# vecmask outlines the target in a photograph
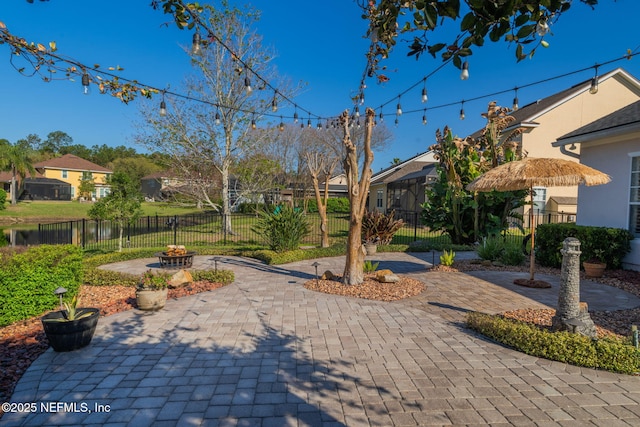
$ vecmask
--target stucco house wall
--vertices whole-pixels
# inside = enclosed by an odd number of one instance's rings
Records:
[[[636,236],[631,242],[631,251],[623,260],[623,267],[640,271],[640,229],[634,222],[639,219],[632,217],[631,206],[634,195],[631,190],[632,184],[637,187],[640,183],[632,181],[632,162],[634,158],[640,158],[640,99],[636,102],[600,119],[559,138],[553,145],[559,146],[573,144],[579,144],[581,148],[580,162],[607,174],[611,177],[611,182],[605,185],[589,187],[578,186],[578,210],[576,223],[580,225],[599,226],[628,229]],[[635,179],[639,180],[637,173]]]

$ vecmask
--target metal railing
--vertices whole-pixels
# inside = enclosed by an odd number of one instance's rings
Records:
[[[252,230],[258,220],[257,215],[231,213],[231,229],[223,228],[223,216],[216,212],[198,214],[163,216],[145,216],[124,227],[122,231],[124,247],[145,248],[160,247],[172,244],[178,245],[199,246],[238,244],[252,244],[259,245],[264,243],[260,235]],[[115,223],[104,220],[81,219],[48,224],[40,224],[38,228],[39,244],[75,244],[89,250],[95,249],[112,250],[118,249],[121,228]],[[393,243],[406,244],[420,240],[427,240],[431,243],[445,244],[449,242],[449,237],[439,232],[435,232],[422,225],[419,212],[396,211],[396,217],[405,220],[405,226],[394,236]],[[349,214],[329,214],[327,227],[329,231],[330,240],[334,243],[346,240],[349,226]],[[319,245],[321,236],[320,216],[316,213],[308,213],[307,217],[311,230],[302,243],[308,245]],[[566,214],[553,215],[546,213],[535,216],[535,224],[554,222],[565,222],[570,216]],[[527,215],[525,224],[513,223],[510,233],[522,236],[528,234],[529,225]],[[519,231],[521,227],[525,228],[524,233]]]

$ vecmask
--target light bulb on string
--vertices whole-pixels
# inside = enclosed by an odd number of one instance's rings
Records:
[[[422,89],[422,91],[421,102],[423,103],[427,102],[428,98],[426,86]]]
[[[422,119],[422,124],[425,125],[427,124],[427,120],[426,109],[424,109]]]
[[[298,123],[299,119],[297,111],[297,109],[294,113],[293,119],[294,117],[294,123]]]
[[[220,115],[219,111],[216,111],[215,118],[215,123],[216,125],[220,125],[221,121]]]
[[[90,91],[90,79],[89,75],[85,72],[84,72],[81,79],[82,84],[83,88],[83,94],[88,95],[89,95]]]
[[[514,111],[518,110],[519,106],[519,102],[517,94],[518,89],[517,87],[513,90],[515,90],[515,96],[513,100],[512,110]]]
[[[159,113],[162,117],[166,116],[167,112],[166,108],[166,104],[164,98],[164,92],[163,94],[163,98],[160,104],[160,109]]]
[[[365,97],[363,92],[362,94],[361,92],[359,100],[360,105],[364,105],[365,101]]]
[[[462,65],[462,70],[460,75],[460,79],[463,80],[467,80],[469,77],[469,65],[468,61],[464,61]]]
[[[275,92],[274,95],[271,105],[272,105],[272,110],[273,112],[277,112],[278,108],[276,96]]]
[[[595,95],[598,91],[598,85],[599,81],[598,72],[598,65],[596,65],[595,68],[595,75],[592,79],[591,81],[591,85],[589,91],[589,93]]]
[[[248,76],[245,76],[244,85],[245,85],[245,89],[247,94],[251,94],[251,93],[253,89],[252,89],[250,80]]]
[[[281,115],[281,120],[279,124],[279,131],[284,131],[284,125],[282,116]]]
[[[550,29],[548,24],[546,18],[542,18],[544,19],[540,19],[536,25],[536,32],[538,36],[543,37],[548,33],[549,33]]]
[[[257,126],[256,127],[256,123],[255,118],[252,118],[251,123],[251,127],[254,131],[255,130]]]
[[[193,55],[197,55],[201,53],[201,37],[199,33],[195,32],[192,39],[192,49],[191,51]]]
[[[381,122],[385,121],[384,120],[384,116],[382,112],[383,111],[380,111],[379,116],[380,123]]]
[[[360,113],[359,108],[357,105],[355,108],[355,117],[360,117]]]
[[[461,104],[460,114],[459,116],[460,120],[464,120],[465,118],[464,105],[464,101],[462,101]]]
[[[400,98],[398,98],[398,102],[396,111],[396,115],[398,116],[402,115],[402,110],[400,102]]]
[[[394,123],[396,127],[399,125],[399,121],[398,117],[396,117]]]
[[[307,122],[307,128],[311,128],[312,126],[311,119],[309,118]]]

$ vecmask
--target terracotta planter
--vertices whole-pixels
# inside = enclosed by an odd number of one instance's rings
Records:
[[[583,262],[583,266],[587,277],[596,278],[602,277],[604,272],[606,268],[606,263],[597,263]]]
[[[91,312],[91,315],[70,321],[59,321],[64,318],[63,310],[46,314],[41,319],[44,331],[51,346],[56,352],[66,352],[82,348],[88,345],[91,341],[96,328],[99,316],[99,310],[96,308],[82,308],[82,312]]]
[[[159,290],[136,290],[136,299],[138,308],[142,310],[157,310],[162,309],[165,305],[167,298],[168,290],[167,288]]]

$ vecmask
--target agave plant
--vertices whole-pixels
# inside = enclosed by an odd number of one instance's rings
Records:
[[[64,302],[65,309],[63,312],[63,317],[57,318],[44,319],[44,321],[51,322],[63,322],[72,321],[88,317],[92,314],[92,311],[80,309],[78,309],[79,299],[77,295],[72,298],[71,303]]]

